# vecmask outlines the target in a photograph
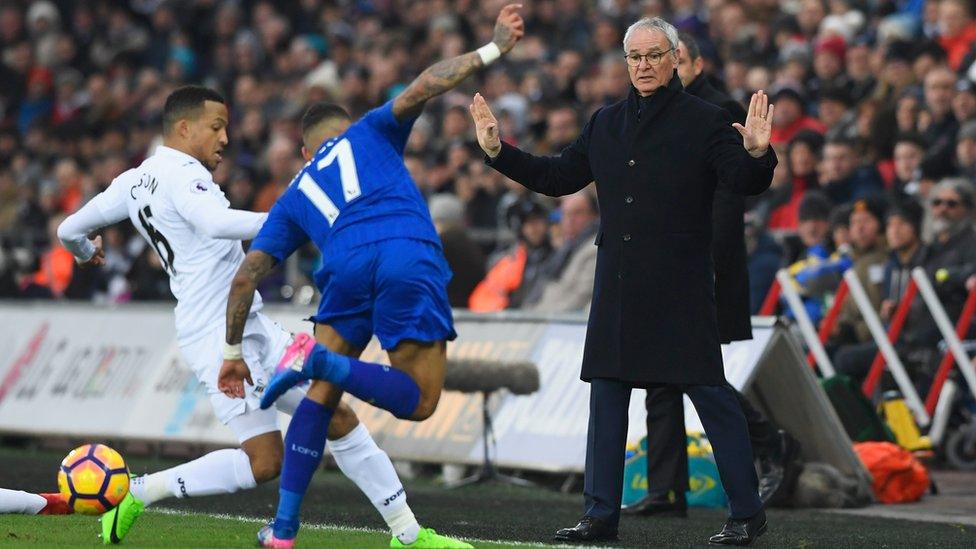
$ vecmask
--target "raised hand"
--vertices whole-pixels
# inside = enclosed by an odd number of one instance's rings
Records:
[[[757,158],[765,154],[769,146],[774,110],[774,105],[769,104],[768,96],[760,90],[752,95],[744,127],[738,123],[733,123],[733,127],[742,135],[744,147],[750,155]]]
[[[253,381],[248,367],[243,360],[229,360],[225,359],[218,375],[218,389],[227,396],[231,398],[244,398],[245,394],[244,389],[244,381],[246,380],[249,385],[253,386]]]
[[[92,241],[95,248],[93,255],[85,262],[78,261],[79,266],[84,267],[93,267],[105,265],[104,252],[102,245],[102,236],[96,236]]]
[[[517,10],[523,7],[521,4],[508,4],[502,8],[498,17],[494,28],[493,41],[499,48],[503,54],[511,50],[524,34],[524,22]]]
[[[499,154],[501,147],[497,121],[484,98],[477,92],[473,99],[473,103],[468,107],[475,123],[476,134],[478,142],[483,150],[489,157],[494,158]]]

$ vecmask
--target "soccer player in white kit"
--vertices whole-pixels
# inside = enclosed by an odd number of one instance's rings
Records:
[[[57,236],[83,266],[103,264],[100,236],[89,241],[90,232],[128,218],[158,253],[177,301],[175,312],[177,338],[183,358],[208,391],[216,416],[236,433],[242,448],[215,451],[195,460],[161,472],[133,478],[130,493],[120,506],[102,516],[103,543],[119,543],[146,506],[164,498],[232,493],[278,477],[284,450],[275,409],[260,410],[261,392],[277,368],[291,365],[279,363],[293,336],[259,312],[263,305],[257,294],[246,323],[242,352],[254,375],[244,399],[231,399],[217,389],[217,376],[223,360],[225,310],[230,283],[245,256],[240,241],[254,238],[266,218],[266,214],[231,209],[223,193],[214,182],[211,173],[221,161],[227,141],[228,111],[224,100],[216,91],[196,86],[179,87],[166,100],[163,117],[164,144],[139,166],[120,174],[109,187],[60,224]],[[378,447],[348,405],[341,405],[330,423],[328,446],[341,470],[364,492],[386,521],[393,535],[403,544],[414,545],[421,530],[403,495],[403,487],[388,456]],[[293,389],[276,408],[290,414],[305,395],[302,389]]]

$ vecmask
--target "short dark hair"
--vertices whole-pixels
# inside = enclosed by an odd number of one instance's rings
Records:
[[[167,97],[163,111],[163,129],[165,134],[178,120],[193,115],[193,112],[203,108],[205,101],[211,101],[226,105],[225,99],[215,90],[203,86],[187,85],[176,89]]]
[[[351,121],[351,117],[346,110],[336,104],[324,102],[312,104],[305,112],[301,120],[301,129],[303,136],[312,129],[321,123],[325,121],[338,118]]]
[[[694,61],[701,57],[700,47],[696,39],[689,33],[685,32],[681,32],[679,35],[679,41],[685,45],[690,60]]]

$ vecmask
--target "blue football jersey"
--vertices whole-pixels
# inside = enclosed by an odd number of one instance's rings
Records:
[[[393,116],[391,101],[366,114],[340,135],[330,139],[321,145],[310,162],[305,165],[273,207],[266,222],[252,243],[251,249],[262,251],[282,261],[311,238],[327,260],[329,253],[392,238],[410,238],[440,245],[427,205],[403,162],[403,151],[415,119],[400,122]]]

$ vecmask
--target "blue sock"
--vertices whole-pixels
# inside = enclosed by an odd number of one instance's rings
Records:
[[[274,536],[279,539],[292,539],[296,536],[299,526],[299,514],[302,501],[313,474],[317,469],[323,456],[327,433],[333,410],[307,398],[299,404],[294,413],[284,440],[284,459],[281,474],[278,508],[274,524]]]
[[[361,400],[388,411],[398,418],[407,418],[414,414],[420,400],[420,388],[408,374],[389,366],[360,361],[330,351],[317,344],[311,355],[312,364],[316,379],[325,379]]]

